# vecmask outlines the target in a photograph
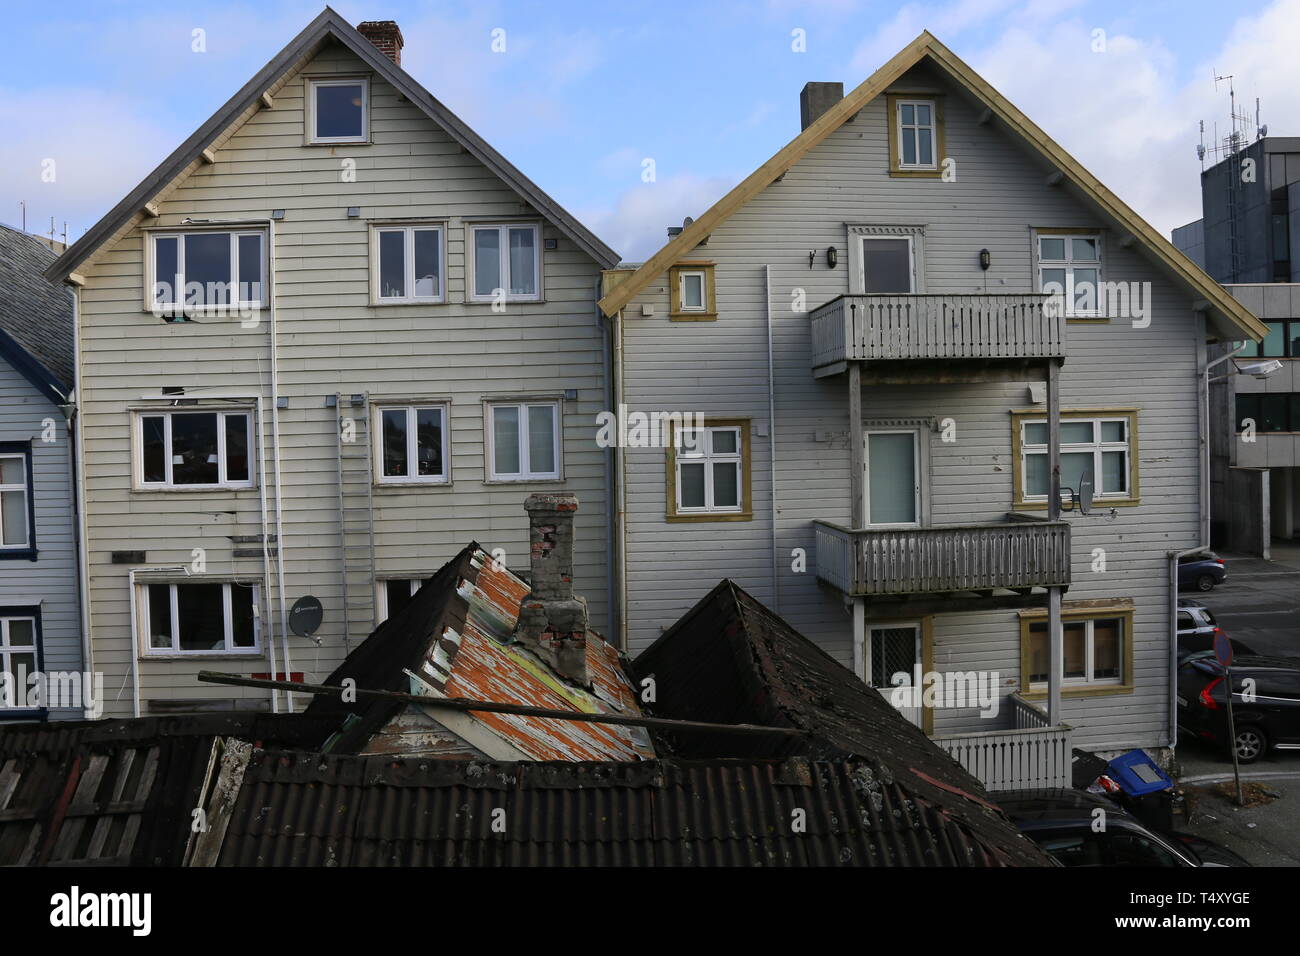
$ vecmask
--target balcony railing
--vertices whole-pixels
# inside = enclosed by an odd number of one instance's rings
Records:
[[[934,737],[933,742],[948,753],[991,791],[1042,788],[1062,788],[1071,786],[1072,727],[1065,724],[1051,726],[1043,711],[1017,694],[1011,694],[1003,700],[1011,705],[1010,721],[1015,728]]]
[[[1036,294],[904,295],[842,295],[811,312],[812,366],[817,369],[848,361],[978,359],[1030,359],[1059,358],[1065,355],[1066,319],[1046,307],[1049,296]]]
[[[1070,527],[1066,521],[1021,521],[952,527],[854,530],[828,522],[815,521],[817,576],[847,595],[861,597],[1067,586],[1070,581]]]

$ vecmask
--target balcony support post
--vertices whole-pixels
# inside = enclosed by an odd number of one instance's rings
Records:
[[[1049,476],[1048,519],[1055,522],[1060,518],[1060,366],[1054,359],[1047,359],[1048,448],[1049,452]],[[1049,723],[1054,726],[1061,723],[1061,688],[1063,664],[1062,593],[1060,586],[1049,587],[1048,630],[1049,655],[1048,714]]]
[[[855,530],[863,528],[866,522],[864,485],[865,475],[865,463],[860,362],[851,362],[848,369],[849,409],[850,486],[851,504],[851,528]]]

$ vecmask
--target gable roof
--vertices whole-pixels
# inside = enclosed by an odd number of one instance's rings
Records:
[[[401,691],[446,699],[466,699],[578,712],[641,716],[635,694],[615,648],[592,631],[586,638],[587,670],[592,682],[590,690],[568,683],[513,637],[521,603],[529,592],[529,586],[472,542],[418,590],[406,606],[378,627],[324,682],[335,687],[350,677],[360,689]],[[513,759],[516,754],[534,760],[643,760],[656,756],[648,731],[638,727],[478,711],[454,715],[431,707],[424,713],[494,759]],[[370,696],[346,703],[340,695],[316,696],[305,712],[310,715],[335,715],[346,727],[330,751],[345,753],[363,752],[376,734],[405,710],[419,706]]]
[[[0,355],[55,404],[64,404],[73,386],[73,301],[70,290],[42,275],[55,258],[54,253],[37,238],[0,224]]]
[[[929,60],[994,114],[1009,130],[1055,167],[1091,204],[1137,239],[1160,267],[1208,305],[1222,335],[1261,339],[1268,330],[1258,319],[1074,159],[1065,150],[928,31],[921,34],[694,221],[633,272],[607,292],[598,304],[606,316],[612,316],[628,304],[643,288],[703,241],[708,235],[907,72],[923,61]]]
[[[733,582],[725,579],[632,662],[637,684],[651,677],[656,691],[654,716],[722,723],[744,723],[801,728],[805,735],[663,734],[659,750],[689,759],[710,758],[779,759],[797,756],[820,761],[854,760],[862,762],[877,779],[888,782],[920,807],[927,807],[958,826],[993,857],[1026,866],[1043,860],[1042,853],[1007,820],[981,783],[887,702],[884,697]]]
[[[338,14],[328,6],[205,123],[44,272],[48,279],[65,280],[104,243],[140,214],[144,205],[201,159],[202,152],[281,78],[302,60],[309,58],[331,39],[346,47],[429,117],[437,125],[553,223],[590,256],[606,268],[616,265],[619,256],[541,189]]]

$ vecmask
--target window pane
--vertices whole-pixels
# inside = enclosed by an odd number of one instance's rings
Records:
[[[733,429],[718,429],[711,432],[712,452],[716,454],[735,454],[739,452],[739,433]]]
[[[155,301],[159,303],[172,303],[178,300],[175,294],[177,281],[179,241],[174,238],[158,238],[154,239],[155,257]]]
[[[166,584],[152,584],[148,586],[149,628],[149,643],[151,648],[168,648],[172,647],[171,632],[171,586]]]
[[[196,304],[225,304],[230,302],[229,289],[232,274],[231,251],[231,238],[229,233],[196,233],[185,236],[185,275],[186,289],[185,298],[188,302],[193,296]]]
[[[1267,322],[1268,332],[1260,344],[1259,355],[1267,357],[1281,357],[1285,355],[1286,326],[1284,322]]]
[[[1095,491],[1109,493],[1119,493],[1127,490],[1127,474],[1125,466],[1126,456],[1124,452],[1116,451],[1109,451],[1102,454],[1102,479],[1099,485],[1095,486]]]
[[[1258,422],[1258,430],[1268,432],[1278,432],[1286,430],[1288,396],[1280,394],[1265,394],[1260,396],[1260,416]]]
[[[165,425],[163,417],[142,417],[142,450],[143,454],[142,469],[142,477],[145,482],[166,482],[165,455]]]
[[[232,642],[235,647],[252,647],[256,645],[255,620],[253,609],[253,588],[235,583],[229,586],[231,596],[232,618]]]
[[[0,491],[0,543],[6,546],[21,546],[27,544],[28,524],[26,509],[26,491]]]
[[[316,138],[360,137],[363,132],[362,99],[362,84],[355,85],[319,86],[315,88],[316,100]]]
[[[1061,238],[1040,238],[1039,243],[1040,252],[1039,255],[1041,260],[1058,261],[1063,261],[1065,258],[1065,240]]]
[[[1237,394],[1235,403],[1236,411],[1236,421],[1235,426],[1236,430],[1241,430],[1244,426],[1244,422],[1248,419],[1258,424],[1259,412],[1259,395]]]
[[[701,508],[705,506],[705,465],[700,462],[679,463],[678,478],[680,501],[680,506],[684,508]]]
[[[926,126],[931,125],[931,107],[927,104],[917,104],[916,109],[917,125]]]
[[[1049,676],[1049,651],[1047,637],[1047,625],[1043,623],[1035,623],[1030,625],[1029,641],[1030,649],[1030,673],[1029,678],[1031,683],[1046,682]]]
[[[1041,272],[1041,293],[1055,295],[1064,295],[1066,288],[1066,270],[1057,268],[1043,268]]]
[[[706,431],[699,429],[683,429],[677,433],[676,438],[679,457],[701,457],[705,452]]]
[[[15,676],[14,682],[7,682],[11,689],[6,694],[12,694],[19,706],[26,702],[26,694],[30,689],[31,685],[21,688],[16,686],[16,676],[19,671],[29,675],[37,672],[35,654],[15,654],[9,655],[10,665]],[[0,702],[6,700],[6,695],[0,695]]]
[[[440,295],[440,233],[436,230],[423,229],[414,231],[414,257],[415,279],[414,294],[418,297],[436,297]]]
[[[442,476],[444,472],[442,449],[443,439],[442,409],[437,408],[416,409],[418,472],[419,476]]]
[[[1094,237],[1086,237],[1084,238],[1072,238],[1071,243],[1071,256],[1074,261],[1098,261],[1098,240]]]
[[[1079,491],[1084,475],[1094,471],[1094,460],[1092,452],[1087,453],[1070,453],[1061,455],[1061,485]],[[1096,476],[1090,474],[1094,489],[1096,490]]]
[[[915,123],[915,109],[913,105],[909,104],[903,104],[900,106],[901,120],[904,125],[911,125]]]
[[[703,276],[696,274],[685,274],[682,279],[682,306],[687,309],[702,309],[704,305]]]
[[[555,409],[551,406],[530,406],[528,415],[530,472],[537,474],[547,474],[556,472],[554,441],[555,437],[555,424],[554,419]]]
[[[247,481],[249,477],[249,461],[248,448],[249,416],[241,414],[226,414],[225,419],[225,431],[226,477],[228,481]]]
[[[914,435],[906,432],[868,435],[869,522],[874,524],[911,523],[916,521],[916,497],[915,452]]]
[[[413,596],[412,591],[412,582],[408,579],[390,579],[383,583],[387,607],[388,620],[394,618],[410,603]]]
[[[383,452],[382,475],[389,477],[408,475],[407,450],[407,411],[404,407],[397,409],[385,409],[382,413]]]
[[[917,132],[918,148],[918,160],[921,165],[933,165],[934,162],[932,138],[933,134],[931,129],[919,129]]]
[[[905,165],[915,165],[917,161],[916,136],[917,136],[915,128],[905,128],[901,131],[902,141],[902,163]]]
[[[1120,678],[1120,622],[1117,618],[1093,621],[1093,648],[1094,662],[1093,679]]]
[[[1074,289],[1074,303],[1076,308],[1086,311],[1095,311],[1101,307],[1098,297],[1098,274],[1096,269],[1090,268],[1076,268],[1073,273]]]
[[[8,630],[8,647],[35,647],[35,629],[33,620],[23,619],[10,619]]]
[[[1049,435],[1047,422],[1037,422],[1035,423],[1028,423],[1024,424],[1023,441],[1026,444],[1047,444]]]
[[[1060,428],[1060,440],[1062,444],[1073,444],[1080,443],[1089,444],[1093,442],[1093,423],[1089,421],[1078,422],[1062,421]]]
[[[1104,421],[1100,423],[1101,433],[1101,441],[1106,442],[1121,442],[1125,441],[1126,422],[1122,421]]]
[[[717,507],[738,507],[740,503],[739,498],[739,473],[740,465],[736,462],[714,462],[713,467],[713,485],[714,499],[713,504]]]
[[[517,295],[536,295],[536,247],[535,242],[536,230],[529,228],[509,228],[510,264],[510,293]]]
[[[1294,393],[1289,396],[1289,414],[1288,431],[1300,431],[1300,393]]]
[[[1086,677],[1086,624],[1082,622],[1068,622],[1064,624],[1063,649],[1064,679]]]
[[[379,247],[379,294],[381,298],[400,298],[406,296],[405,261],[405,234],[400,231],[380,231],[378,239]]]
[[[478,229],[474,231],[475,253],[475,294],[481,296],[492,296],[496,288],[500,287],[500,233],[494,229]]]
[[[871,239],[862,241],[865,290],[869,293],[911,293],[912,281],[910,259],[910,242],[906,239]]]
[[[179,649],[189,651],[225,650],[223,585],[219,584],[183,584],[177,586],[178,603]]]
[[[262,279],[262,255],[261,248],[263,238],[259,235],[240,235],[238,239],[239,269],[237,296],[239,302],[260,302],[262,297],[261,283]]]
[[[219,480],[218,466],[217,417],[215,413],[193,413],[171,415],[172,441],[172,484],[216,484]]]
[[[493,408],[494,472],[499,475],[512,475],[519,474],[521,470],[520,455],[520,435],[519,408],[514,406],[502,406]]]
[[[26,485],[25,458],[21,456],[0,457],[0,485]]]
[[[1044,454],[1026,454],[1025,459],[1025,495],[1030,496],[1047,496],[1049,483],[1048,466],[1048,456]]]

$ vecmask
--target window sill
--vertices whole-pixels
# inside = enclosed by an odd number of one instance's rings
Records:
[[[1111,323],[1112,319],[1107,316],[1065,316],[1067,324],[1092,325],[1106,325]]]
[[[483,485],[517,485],[540,484],[561,484],[566,480],[562,477],[528,477],[524,478],[484,478]]]
[[[8,549],[0,550],[0,560],[26,560],[34,562],[38,560],[38,550],[34,548],[24,548],[22,549]]]
[[[717,513],[708,513],[670,514],[666,515],[666,520],[671,523],[692,523],[749,521],[753,520],[752,512],[744,512],[726,513],[721,512]]]
[[[406,491],[426,491],[432,489],[451,489],[454,483],[450,480],[440,480],[438,481],[411,481],[389,482],[379,481],[371,482],[376,493],[384,493]]]
[[[149,495],[160,494],[164,495],[179,494],[183,495],[194,494],[205,494],[254,492],[258,490],[256,485],[241,485],[237,486],[223,485],[215,486],[167,487],[152,488],[136,486],[131,489],[131,494]]]
[[[896,167],[889,170],[890,177],[897,178],[908,178],[941,179],[943,174],[941,169],[937,168],[929,169],[920,169],[900,168]]]
[[[373,145],[374,141],[368,137],[364,139],[324,141],[317,141],[304,139],[302,146],[310,148],[335,147],[345,146],[349,147],[354,146],[364,146]]]
[[[1141,498],[1111,499],[1094,497],[1092,504],[1093,511],[1114,507],[1133,507],[1141,504]],[[1038,501],[1028,502],[1021,500],[1013,500],[1012,511],[1046,511],[1048,507],[1047,501]],[[1062,517],[1079,512],[1062,510]]]
[[[398,299],[371,299],[370,307],[377,308],[429,305],[446,305],[448,301],[444,298]]]
[[[179,661],[202,660],[261,661],[266,659],[265,651],[221,652],[158,653],[140,654],[138,658],[140,662],[162,661],[175,662]]]
[[[461,304],[469,306],[481,306],[492,307],[498,301],[490,297],[467,297]],[[524,298],[508,297],[503,300],[505,305],[536,304],[546,304],[546,300],[540,297],[532,298]]]
[[[22,720],[43,721],[47,719],[49,712],[47,708],[34,709],[30,708],[0,708],[0,722],[11,720],[18,721]]]
[[[1134,690],[1134,685],[1129,683],[1096,685],[1062,685],[1061,692],[1063,698],[1085,698],[1131,694]],[[1048,699],[1048,690],[1027,691],[1022,689],[1018,692],[1025,699],[1031,701],[1044,701]]]
[[[698,321],[716,321],[718,317],[718,312],[670,312],[669,317],[671,321],[685,322]]]

